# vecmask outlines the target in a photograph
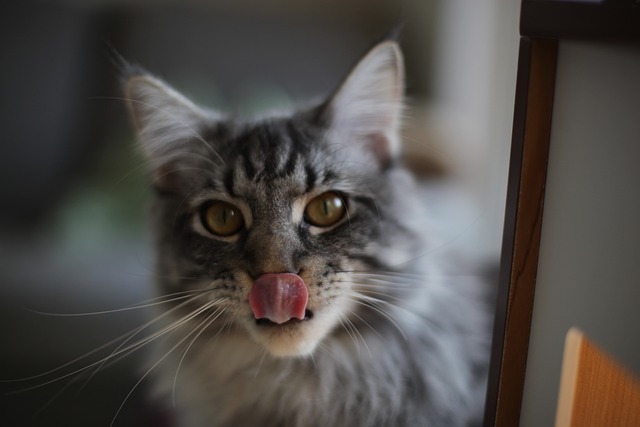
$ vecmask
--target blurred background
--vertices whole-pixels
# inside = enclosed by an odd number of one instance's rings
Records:
[[[400,40],[407,64],[406,152],[409,163],[433,188],[433,213],[442,225],[447,243],[466,254],[474,265],[497,265],[500,248],[517,62],[519,2],[508,0],[278,0],[266,1],[143,0],[4,1],[0,7],[0,201],[0,380],[22,379],[48,371],[75,359],[144,323],[147,313],[137,310],[90,316],[46,315],[119,309],[153,297],[151,277],[153,263],[151,239],[144,221],[148,199],[147,175],[121,100],[118,71],[112,62],[111,46],[131,62],[138,63],[203,105],[244,115],[293,104],[330,93],[362,54],[401,20],[405,24]],[[48,383],[97,360],[104,350],[47,375],[23,381],[0,383],[0,424],[8,426],[107,426],[142,373],[135,370],[137,354],[105,368],[83,386],[84,378],[66,386],[71,377]],[[142,396],[144,382],[125,403],[115,426],[154,425]]]

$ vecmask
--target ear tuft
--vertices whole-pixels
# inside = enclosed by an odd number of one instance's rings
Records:
[[[210,115],[182,95],[160,80],[147,74],[137,74],[128,78],[125,84],[125,95],[132,122],[138,134],[146,154],[151,158],[166,151],[171,149],[171,145],[197,135],[197,129],[204,122],[211,119]]]
[[[385,165],[400,152],[400,140],[399,131],[403,105],[404,89],[404,68],[402,55],[398,44],[393,41],[386,41],[377,45],[366,54],[353,69],[325,107],[324,116],[328,119],[332,131],[337,133],[341,139],[354,140],[364,140],[364,145],[380,165]]]
[[[174,191],[181,187],[185,177],[179,172],[188,170],[194,160],[190,155],[211,149],[199,134],[203,127],[218,119],[216,115],[201,108],[160,80],[147,74],[131,74],[124,83],[125,96],[132,121],[139,138],[144,153],[151,164],[154,174],[155,185],[162,191]]]

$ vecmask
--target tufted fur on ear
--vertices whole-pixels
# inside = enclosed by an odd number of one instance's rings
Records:
[[[399,131],[403,106],[404,88],[404,68],[402,55],[398,44],[393,41],[384,41],[371,49],[356,65],[324,108],[322,117],[329,122],[332,130],[340,140],[361,142],[373,156],[380,166],[384,166],[400,153],[400,138]]]
[[[217,114],[204,109],[198,106],[159,79],[147,74],[140,74],[129,77],[125,84],[125,93],[132,122],[136,130],[146,154],[152,159],[172,148],[170,145],[198,136],[198,132],[201,126],[208,121],[221,119]]]
[[[124,87],[129,113],[144,153],[151,163],[154,174],[154,184],[162,190],[171,191],[180,187],[181,178],[177,172],[189,166],[190,160],[184,152],[213,151],[208,143],[199,135],[204,126],[222,119],[219,114],[199,107],[158,78],[144,73],[137,73],[126,78]],[[189,143],[189,150],[184,150]]]

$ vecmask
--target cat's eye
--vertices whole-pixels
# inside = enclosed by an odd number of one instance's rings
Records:
[[[305,209],[305,219],[309,224],[321,227],[328,227],[334,225],[344,217],[346,213],[346,207],[342,197],[336,192],[331,191],[322,194],[316,197],[309,202]]]
[[[239,209],[231,204],[221,201],[216,201],[205,206],[201,212],[201,219],[204,226],[209,232],[219,236],[230,236],[240,231],[244,224],[244,219]]]

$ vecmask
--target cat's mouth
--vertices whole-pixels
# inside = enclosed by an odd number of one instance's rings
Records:
[[[281,323],[277,323],[267,318],[260,318],[255,320],[256,325],[263,327],[285,327],[301,323],[309,320],[314,317],[314,313],[310,310],[306,309],[304,313],[304,317],[302,319],[292,318],[285,322]]]
[[[322,319],[324,310],[314,312],[308,307],[309,299],[307,285],[301,277],[292,273],[267,273],[255,280],[249,293],[249,303],[256,327],[249,329],[255,339],[265,347],[273,356],[280,357],[300,356],[310,354],[324,335],[327,328],[323,326],[324,322],[308,321],[313,318]]]
[[[311,311],[307,308],[308,300],[308,292],[304,280],[296,274],[290,273],[267,273],[255,280],[249,294],[249,304],[256,320],[258,325],[264,324],[285,325],[291,322],[308,320]]]

